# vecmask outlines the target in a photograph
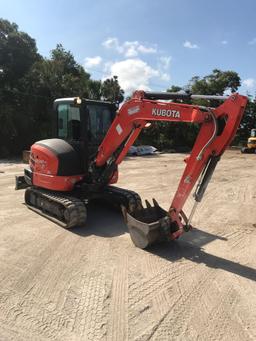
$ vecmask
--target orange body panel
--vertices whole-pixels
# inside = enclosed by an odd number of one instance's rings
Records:
[[[83,179],[83,175],[73,176],[62,176],[50,175],[34,172],[33,173],[33,185],[51,190],[62,191],[72,191],[73,189],[75,184]]]
[[[84,175],[64,176],[57,176],[58,166],[59,162],[57,156],[53,152],[46,148],[37,144],[33,144],[31,148],[30,167],[33,173],[33,185],[36,186],[52,190],[61,191],[72,191],[75,184],[83,179]]]

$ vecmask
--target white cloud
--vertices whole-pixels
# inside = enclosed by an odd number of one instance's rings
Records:
[[[85,58],[84,66],[87,70],[88,69],[92,67],[97,66],[102,63],[102,58],[100,56],[96,56],[94,57],[89,58],[91,57],[89,57]]]
[[[250,89],[255,87],[256,85],[256,80],[252,78],[247,78],[249,79],[246,79],[242,81],[242,85]]]
[[[165,70],[166,70],[170,67],[171,57],[171,56],[163,56],[159,58],[160,66],[162,68]]]
[[[125,41],[124,43],[120,44],[118,39],[114,37],[111,38],[109,38],[102,43],[103,46],[108,49],[114,49],[114,50],[128,58],[134,57],[138,56],[139,53],[147,54],[152,53],[156,53],[158,49],[154,46],[146,46],[142,44],[137,41]]]
[[[255,37],[250,41],[247,43],[250,45],[255,45],[256,43],[256,37]]]
[[[185,41],[183,44],[184,47],[192,49],[197,49],[200,47],[196,44],[193,44],[189,41]]]
[[[221,43],[223,45],[227,45],[228,43],[228,41],[226,40],[222,40]]]
[[[158,65],[157,70],[158,68],[159,76],[160,80],[167,82],[170,81],[169,69],[170,67],[171,60],[171,56],[161,56],[158,60]]]
[[[121,43],[116,37],[110,37],[102,42],[102,46],[122,56],[122,60],[117,60],[114,62],[105,62],[103,68],[105,75],[104,79],[117,75],[120,85],[127,95],[137,89],[149,90],[152,83],[154,83],[153,79],[157,79],[160,84],[171,81],[170,80],[169,70],[171,61],[171,56],[164,56],[163,52],[159,51],[156,44],[145,44],[145,45],[138,41],[125,41]],[[140,57],[143,54],[156,54],[156,66],[152,66]],[[168,87],[163,85],[163,88]]]
[[[110,70],[113,63],[114,62],[108,61],[104,63],[103,71],[106,73],[109,73]]]
[[[157,51],[156,47],[147,47],[141,44],[138,46],[138,51],[142,53],[156,53]]]
[[[170,75],[167,73],[161,73],[160,75],[160,79],[167,82],[168,81],[170,81]]]
[[[161,76],[158,70],[154,69],[144,61],[138,58],[134,59],[132,58],[114,63],[110,66],[110,76],[118,75],[118,80],[121,86],[128,95],[135,90],[150,90],[149,84],[150,80],[155,77],[161,77]]]
[[[125,44],[119,46],[119,48],[118,52],[125,55],[127,57],[134,57],[138,55],[138,42],[131,42],[127,41],[123,43]]]
[[[115,38],[111,37],[113,38],[109,38],[102,43],[103,46],[110,49],[112,48],[117,49],[119,45],[118,40],[119,39]]]

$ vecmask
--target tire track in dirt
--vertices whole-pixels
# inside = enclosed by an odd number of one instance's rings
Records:
[[[256,314],[254,311],[255,309],[253,305],[250,308],[250,312],[253,312],[251,313],[248,319],[248,307],[240,307],[240,311],[236,314],[236,322],[239,324],[237,330],[236,330],[238,334],[239,335],[241,331],[248,336],[248,340],[252,341],[256,341]],[[242,340],[242,339],[243,338],[239,339]]]
[[[155,295],[152,300],[153,305],[153,309],[155,312],[155,319],[161,318],[169,311],[171,304],[173,305],[172,301],[172,297],[179,296],[178,288],[177,287],[175,282],[171,288],[163,289],[163,291]]]
[[[75,286],[70,288],[62,313],[63,315],[68,316],[71,314],[73,322],[69,327],[74,332],[87,340],[100,340],[106,333],[106,323],[107,325],[106,315],[104,311],[105,306],[106,292],[109,292],[106,289],[105,275],[96,272],[89,275],[83,276],[80,285],[76,282]]]
[[[28,288],[36,275],[45,267],[45,263],[52,257],[54,253],[56,253],[58,249],[65,240],[67,236],[66,235],[66,234],[62,232],[56,237],[53,240],[39,255],[36,262],[34,262],[31,268],[19,278],[16,284],[15,286],[14,284],[14,289],[18,291],[25,292]]]
[[[48,326],[44,323],[43,318],[45,312],[43,307],[41,307],[41,304],[37,302],[33,302],[32,309],[40,309],[40,315],[36,315],[33,311],[25,309],[22,305],[18,303],[19,299],[18,294],[13,292],[5,293],[6,297],[4,304],[0,304],[0,320],[5,320],[5,328],[11,330],[17,330],[21,329],[24,334],[30,335],[36,334],[39,340],[39,336],[46,339],[50,340],[54,339],[55,335],[58,335],[58,331],[52,326]],[[33,338],[29,339],[33,341]],[[3,293],[0,294],[3,295]]]
[[[169,268],[164,269],[150,279],[141,283],[142,282],[135,283],[129,286],[129,319],[130,339],[135,341],[137,335],[143,334],[143,330],[147,330],[149,324],[153,324],[161,318],[162,318],[162,313],[164,313],[172,307],[181,294],[176,283],[182,282],[187,275],[192,273],[195,266],[192,262],[183,260],[185,261],[169,264]]]
[[[147,303],[149,299],[165,288],[165,289],[172,285],[171,281],[176,280],[183,277],[183,274],[194,268],[194,264],[189,261],[184,261],[182,262],[176,262],[179,264],[174,264],[170,268],[170,266],[160,270],[156,275],[147,280],[140,282],[136,282],[129,284],[129,308],[135,310],[139,306],[143,306],[143,304]]]
[[[0,336],[2,337],[1,340],[6,341],[26,341],[30,340],[37,341],[47,341],[48,339],[41,336],[42,337],[39,337],[28,330],[22,330],[22,328],[16,328],[14,325],[11,330],[7,325],[6,327],[5,321],[0,319]]]
[[[159,271],[161,273],[165,271],[169,271],[170,269],[170,263],[165,260],[164,255],[162,257],[157,254],[152,253],[148,252],[147,255],[141,258],[141,266],[143,273],[144,278],[147,278],[148,276],[152,279],[154,277],[159,275]],[[183,259],[182,251],[179,247],[179,243],[178,241],[174,241],[170,243],[168,243],[168,246],[164,244],[162,245],[161,246],[161,242],[158,247],[164,249],[163,254],[165,253],[167,246],[168,251],[171,250],[170,258],[173,262],[172,263],[172,269],[176,269],[175,263],[179,262],[184,265],[184,260],[186,259]]]
[[[174,296],[171,300],[172,301],[167,312],[146,331],[134,339],[135,341],[158,340],[174,340],[181,336],[185,329],[187,324],[187,321],[193,313],[194,306],[190,302],[195,300],[200,301],[199,299],[205,292],[212,282],[215,276],[214,271],[203,267],[199,270],[197,267],[197,271],[200,271],[200,275],[196,275],[198,281],[194,281],[190,276],[180,279],[179,283],[173,284],[178,286],[179,290],[179,295]]]
[[[107,280],[104,275],[91,272],[87,266],[86,271],[83,276],[84,269],[78,269],[83,263],[79,262],[84,247],[83,243],[78,244],[79,237],[72,235],[73,242],[69,239],[64,238],[61,244],[57,237],[57,245],[59,242],[60,247],[55,249],[56,252],[52,253],[51,248],[43,252],[51,255],[51,258],[43,257],[41,264],[35,268],[33,263],[28,273],[34,275],[30,278],[27,274],[21,277],[25,284],[27,276],[32,280],[28,283],[29,290],[25,290],[26,285],[18,283],[13,286],[16,290],[12,296],[17,298],[15,302],[8,302],[2,309],[7,317],[7,323],[14,325],[21,325],[28,330],[34,330],[37,334],[50,339],[55,335],[62,335],[60,336],[75,334],[77,339],[83,338],[95,340],[101,339],[106,332],[106,323],[107,319],[106,314],[105,296],[107,291]],[[98,260],[99,264],[103,264],[102,259],[106,254],[98,251]],[[101,243],[96,243],[95,244],[96,249],[98,244],[102,247]],[[90,267],[93,262],[86,262]],[[82,312],[87,312],[85,317]],[[98,279],[103,276],[104,280]],[[102,297],[102,292],[104,295],[104,300]],[[92,319],[88,321],[88,316]],[[80,266],[77,268],[76,263]],[[89,310],[85,309],[86,306]]]
[[[208,270],[203,273],[197,268],[196,281],[194,286],[192,281],[189,286],[186,278],[177,284],[181,290],[180,296],[176,301],[155,325],[149,330],[137,337],[135,341],[156,340],[174,340],[178,339],[185,340],[238,340],[251,340],[251,334],[244,330],[242,323],[238,327],[236,321],[234,321],[235,312],[239,306],[240,300],[238,293],[233,287],[236,278],[233,274],[226,273],[221,270]]]
[[[110,297],[110,301],[109,312],[110,315],[108,323],[107,336],[107,341],[117,341],[121,340],[125,341],[128,340],[128,275],[127,271],[128,265],[128,261],[127,256],[122,256],[122,262],[116,266],[113,276],[112,285]]]
[[[215,340],[238,340],[236,341],[245,340],[251,340],[251,336],[248,332],[240,322],[236,313],[235,313],[240,306],[243,302],[240,294],[236,289],[234,284],[238,281],[234,275],[228,274],[224,275],[221,271],[219,276],[216,280],[216,286],[219,293],[215,297],[215,301],[209,305],[210,309],[210,313],[207,317],[207,321],[200,325],[200,340],[206,340],[204,339]]]
[[[108,307],[105,306],[106,294],[107,290],[104,275],[99,273],[91,273],[90,276],[86,275],[81,277],[79,281],[75,278],[75,284],[71,285],[66,293],[66,298],[62,310],[58,310],[50,303],[41,303],[37,297],[27,294],[30,297],[20,301],[19,297],[12,292],[6,295],[4,300],[4,304],[0,304],[2,318],[5,318],[5,324],[9,326],[12,331],[14,325],[15,328],[19,327],[49,340],[68,338],[72,335],[77,340],[101,340],[106,333]]]
[[[256,238],[256,228],[251,224],[241,224],[240,226],[236,225],[228,226],[222,225],[219,234],[222,237],[226,239],[225,245],[225,250],[228,250],[231,254],[233,259],[239,260],[240,263],[246,264],[253,267],[254,261],[254,257],[255,253],[249,252],[248,254],[248,250],[253,249],[253,245],[255,244]]]

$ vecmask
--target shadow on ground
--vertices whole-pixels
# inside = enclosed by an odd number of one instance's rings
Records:
[[[81,236],[96,235],[103,237],[109,238],[121,235],[128,232],[127,226],[124,222],[123,216],[121,210],[115,209],[109,205],[101,203],[90,203],[87,208],[87,218],[86,225],[81,227],[74,228],[70,231],[77,234]]]
[[[176,261],[182,258],[187,259],[196,263],[201,263],[211,268],[220,269],[254,281],[256,280],[256,270],[252,268],[205,252],[202,248],[205,245],[212,242],[217,239],[224,242],[223,247],[225,247],[225,243],[227,239],[201,230],[196,228],[193,229],[193,230],[183,235],[180,239],[175,241],[157,244],[145,251],[153,254],[172,262]],[[95,235],[109,238],[120,235],[128,232],[127,226],[124,222],[121,212],[105,205],[100,206],[95,203],[88,206],[88,218],[86,226],[78,228],[72,229],[72,232],[82,236]]]
[[[202,246],[216,239],[220,239],[225,241],[225,239],[209,233],[196,229],[195,232],[195,241],[193,238],[193,231],[189,232],[190,236],[188,238],[187,236],[176,241],[164,243],[152,246],[147,252],[151,253],[172,262],[176,261],[182,258],[184,258],[196,263],[200,264],[204,264],[208,267],[216,269],[220,269],[251,280],[256,281],[256,270],[252,268],[227,259],[210,254],[206,252],[202,249]]]

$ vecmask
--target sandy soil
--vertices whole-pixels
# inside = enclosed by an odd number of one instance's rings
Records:
[[[256,340],[256,251],[256,155],[242,155],[237,151],[228,151],[220,162],[202,203],[199,207],[193,220],[195,228],[177,241],[152,248],[148,252],[135,248],[130,239],[120,214],[103,207],[89,207],[87,227],[67,231],[27,209],[23,203],[24,190],[14,191],[14,176],[23,168],[22,164],[0,163],[0,340],[8,341],[13,340],[109,340],[113,341],[136,340]],[[128,158],[120,168],[120,186],[136,190],[145,199],[155,197],[164,208],[168,208],[184,165],[182,161],[185,156],[180,154],[166,155],[162,154],[154,157]],[[191,208],[192,201],[190,197],[186,206],[187,213]]]

